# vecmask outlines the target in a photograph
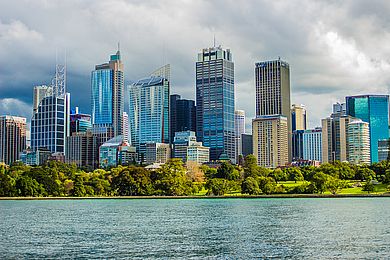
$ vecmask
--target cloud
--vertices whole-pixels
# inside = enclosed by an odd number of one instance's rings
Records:
[[[293,1],[175,1],[127,1],[121,0],[87,1],[29,1],[1,1],[0,9],[0,98],[23,102],[29,107],[32,102],[32,89],[34,85],[49,83],[54,72],[56,49],[67,53],[68,86],[73,106],[79,106],[84,113],[90,111],[90,73],[96,64],[106,62],[110,55],[116,51],[116,45],[119,40],[125,68],[126,82],[139,79],[169,61],[172,67],[172,93],[177,93],[187,98],[195,98],[195,64],[198,52],[203,48],[211,46],[215,34],[217,43],[232,50],[235,66],[236,100],[237,108],[246,110],[247,122],[253,118],[255,109],[254,63],[263,60],[281,58],[289,62],[291,71],[291,96],[293,102],[306,104],[309,111],[309,119],[312,126],[319,125],[321,118],[329,115],[332,102],[344,100],[345,95],[368,93],[388,93],[390,82],[390,44],[390,21],[388,17],[390,6],[389,1],[314,1],[304,0],[299,2]]]

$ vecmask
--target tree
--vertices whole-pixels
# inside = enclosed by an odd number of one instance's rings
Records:
[[[339,191],[343,186],[343,184],[341,180],[335,177],[329,176],[326,183],[327,190],[328,188],[330,192],[335,195],[335,194],[339,192]]]
[[[370,169],[366,167],[359,167],[356,172],[355,178],[357,179],[364,180],[372,180],[375,176],[375,172]]]
[[[203,182],[205,178],[205,174],[203,172],[200,168],[198,163],[194,161],[187,161],[186,165],[187,171],[187,175],[192,181],[199,182]]]
[[[325,174],[322,172],[318,172],[313,176],[312,181],[314,192],[322,193],[326,190],[327,186],[326,186],[328,179],[329,175]]]
[[[272,170],[271,177],[273,177],[275,180],[277,184],[279,181],[283,181],[287,180],[287,174],[279,168]]]
[[[131,166],[121,170],[118,175],[113,178],[112,183],[113,188],[116,192],[117,195],[124,196],[137,196],[142,195],[140,196],[153,195],[154,191],[150,172],[142,167],[137,167]]]
[[[206,183],[206,187],[208,190],[208,195],[213,195],[220,196],[225,194],[228,190],[228,182],[226,179],[220,178],[212,178],[214,179],[209,179]]]
[[[258,183],[256,179],[252,177],[247,177],[242,183],[241,187],[242,191],[242,193],[247,194],[253,195],[257,195],[262,193],[261,189],[259,187]]]
[[[192,182],[188,179],[186,175],[186,171],[184,167],[181,159],[172,159],[165,163],[162,167],[156,171],[156,181],[155,185],[157,194],[162,195],[182,196],[191,194],[192,190]]]
[[[29,196],[35,197],[41,195],[43,190],[42,188],[36,180],[32,178],[25,174],[21,176],[16,180],[16,182],[15,187],[19,196]]]
[[[271,177],[266,177],[260,176],[262,177],[258,177],[258,184],[261,191],[266,194],[271,194],[275,192],[277,186],[275,180]]]
[[[240,175],[238,171],[233,165],[228,162],[223,162],[219,168],[217,169],[217,173],[216,178],[223,178],[229,180],[238,180],[240,177]]]
[[[363,189],[361,190],[366,191],[369,193],[374,191],[375,189],[374,184],[373,184],[371,179],[370,179],[368,180],[367,180],[363,186]]]
[[[286,169],[286,173],[290,181],[295,181],[295,184],[298,181],[303,181],[304,179],[302,174],[299,168],[297,167],[291,167]]]
[[[0,171],[0,196],[3,197],[8,197],[17,196],[17,194],[15,186],[15,179],[10,176],[6,173],[1,173]]]

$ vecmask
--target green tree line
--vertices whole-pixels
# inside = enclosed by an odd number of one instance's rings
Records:
[[[155,171],[150,171],[138,166],[120,166],[109,169],[98,169],[88,172],[78,168],[74,165],[51,161],[41,166],[30,167],[18,162],[10,166],[0,165],[0,196],[7,197],[30,196],[35,197],[58,196],[73,196],[77,197],[94,196],[183,196],[197,194],[203,190],[207,190],[207,195],[242,194],[256,195],[263,194],[299,194],[322,193],[328,191],[334,194],[338,193],[341,189],[349,187],[352,180],[363,183],[363,190],[370,192],[374,191],[374,182],[379,182],[390,185],[390,161],[385,161],[368,166],[364,165],[358,166],[340,162],[322,164],[320,167],[307,166],[303,167],[293,167],[271,170],[258,166],[254,156],[250,155],[245,158],[242,166],[233,165],[228,162],[223,162],[217,169],[205,166],[201,166],[199,170],[203,177],[196,173],[197,179],[183,164],[180,159],[173,159]],[[286,181],[300,183],[289,188],[280,183]]]

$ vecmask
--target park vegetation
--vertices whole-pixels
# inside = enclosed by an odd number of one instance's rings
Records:
[[[205,165],[201,166],[191,163],[184,165],[180,159],[172,159],[159,169],[151,171],[139,166],[120,166],[108,169],[97,169],[93,171],[87,171],[78,168],[73,164],[67,164],[49,160],[45,165],[32,167],[16,162],[10,166],[0,165],[0,197],[77,197],[100,196],[165,196],[210,195],[214,196],[231,195],[306,194],[322,193],[337,194],[344,190],[355,188],[367,193],[376,192],[377,187],[385,187],[384,192],[390,190],[390,161],[385,161],[371,165],[353,165],[343,162],[325,163],[318,167],[309,166],[301,167],[289,167],[281,169],[268,169],[258,166],[254,156],[250,155],[245,158],[243,165],[233,165],[228,162],[222,162],[219,168],[211,168]]]

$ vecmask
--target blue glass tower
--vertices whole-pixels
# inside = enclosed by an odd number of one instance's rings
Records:
[[[92,124],[96,127],[111,128],[115,136],[122,134],[122,115],[124,111],[124,84],[123,65],[120,58],[120,51],[118,50],[116,54],[110,56],[110,62],[95,66],[95,70],[91,74],[92,100]]]
[[[359,118],[363,121],[369,123],[370,135],[371,163],[378,162],[378,141],[382,139],[388,139],[389,137],[388,127],[389,127],[389,95],[361,95],[359,96],[350,96],[346,97],[346,102],[347,114],[354,117]]]
[[[149,142],[164,143],[169,143],[170,136],[169,133],[169,94],[170,90],[169,81],[162,77],[156,76],[153,76],[140,80],[130,86],[129,87],[129,120],[131,132],[131,144],[136,147],[138,152],[140,150],[140,146]]]
[[[199,141],[203,142],[204,146],[210,147],[210,160],[229,159],[235,163],[236,161],[236,147],[234,121],[235,102],[234,101],[234,64],[232,60],[232,54],[229,49],[224,50],[221,46],[203,49],[198,55],[198,60],[196,63],[196,115],[197,123],[196,130]]]

